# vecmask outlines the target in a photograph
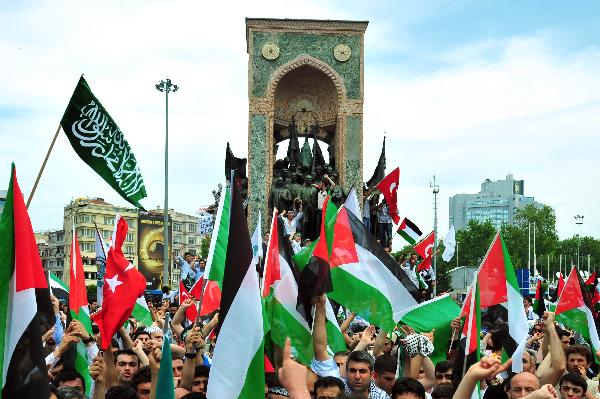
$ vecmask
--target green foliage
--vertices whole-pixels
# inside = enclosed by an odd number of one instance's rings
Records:
[[[86,287],[87,297],[88,303],[96,302],[97,300],[97,286],[95,285],[87,285]]]
[[[209,256],[208,255],[210,245],[211,235],[207,234],[208,235],[205,235],[201,242],[200,249],[200,258],[205,259]]]
[[[458,248],[459,266],[469,266],[478,267],[482,261],[497,231],[490,221],[481,222],[473,220],[468,222],[468,228],[457,232],[456,237]]]

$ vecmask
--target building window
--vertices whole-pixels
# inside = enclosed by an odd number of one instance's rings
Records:
[[[102,235],[105,240],[109,239],[111,234],[111,231],[107,230],[102,230]]]
[[[191,245],[195,245],[196,243],[196,237],[188,237],[188,244]]]
[[[182,237],[180,236],[174,236],[173,239],[173,243],[176,244],[181,244],[182,242]]]
[[[129,245],[128,245],[126,246],[125,247],[125,253],[128,254],[134,254],[134,247]]]
[[[195,224],[190,223],[189,225],[188,223],[188,227],[187,231],[190,233],[194,233],[197,232],[197,225]]]
[[[182,231],[182,227],[180,223],[174,223],[173,226],[173,231],[181,232]]]
[[[91,223],[92,219],[90,215],[85,214],[81,214],[77,216],[78,223]]]
[[[131,242],[135,241],[134,240],[134,233],[127,233],[126,241]]]
[[[104,224],[107,225],[114,225],[114,218],[108,217],[104,217]]]
[[[80,243],[80,248],[82,252],[95,252],[95,243],[91,243],[85,242],[84,243]]]
[[[129,229],[130,228],[134,228],[134,223],[133,219],[125,219],[127,224],[128,224]]]
[[[196,250],[194,249],[189,249],[190,254],[193,256],[197,255],[196,254]]]

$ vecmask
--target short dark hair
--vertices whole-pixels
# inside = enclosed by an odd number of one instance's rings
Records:
[[[533,302],[531,297],[527,296],[523,297],[523,300],[527,301],[528,303],[532,304],[532,302]]]
[[[444,373],[451,369],[454,369],[454,362],[452,361],[446,360],[440,362],[436,364],[435,369],[435,373]]]
[[[350,363],[351,362],[368,363],[369,371],[373,371],[374,363],[373,357],[366,351],[352,351],[347,359],[346,366],[347,371]]]
[[[330,376],[322,376],[317,379],[314,384],[314,392],[316,393],[318,388],[322,388],[337,387],[339,388],[341,393],[343,393],[345,389],[345,386],[342,380],[336,377]]]
[[[453,385],[449,383],[444,383],[440,384],[435,388],[431,394],[432,398],[433,399],[452,399],[453,396],[455,392],[455,389]]]
[[[139,384],[144,383],[151,382],[151,370],[150,366],[147,365],[140,368],[137,373],[133,376],[132,381],[132,385],[133,387],[137,392],[137,388]]]
[[[105,395],[105,399],[136,399],[137,395],[136,391],[132,386],[128,385],[118,385],[110,388],[106,391]]]
[[[149,338],[150,336],[150,335],[145,329],[145,327],[138,327],[133,336],[133,341],[135,341],[141,335],[148,335]]]
[[[188,256],[189,254],[189,256],[193,255],[189,252],[185,252],[184,254],[184,258]]]
[[[349,352],[347,351],[339,351],[335,353],[333,357],[340,356],[349,356]]]
[[[378,373],[379,375],[385,372],[396,372],[397,366],[397,358],[390,354],[386,353],[376,358],[374,364],[374,371]]]
[[[115,364],[116,364],[118,356],[123,355],[135,356],[137,359],[139,365],[140,363],[140,359],[138,355],[131,349],[119,349],[121,350],[117,350],[113,355],[114,360]]]
[[[412,393],[418,396],[419,399],[425,399],[425,390],[422,384],[417,380],[413,378],[407,377],[402,377],[393,384],[392,390],[391,399],[395,399],[397,395],[400,395],[404,393]]]
[[[202,364],[196,366],[194,372],[194,378],[201,377],[209,377],[210,369],[208,366]]]
[[[587,390],[587,383],[585,379],[580,375],[576,373],[570,372],[568,372],[561,377],[558,384],[560,388],[565,381],[577,386],[581,387],[583,389],[583,393],[585,394]]]
[[[58,388],[62,382],[68,381],[72,381],[78,379],[82,380],[83,391],[85,392],[86,388],[85,384],[85,380],[82,375],[78,372],[72,369],[64,369],[56,375],[52,381],[53,385]]]
[[[592,355],[591,351],[587,346],[583,345],[570,345],[565,351],[565,359],[569,360],[568,359],[569,355],[573,354],[577,354],[581,355],[585,357],[588,363],[592,363]]]

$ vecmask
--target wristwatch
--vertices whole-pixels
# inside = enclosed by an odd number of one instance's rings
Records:
[[[90,335],[88,338],[84,339],[82,339],[82,342],[87,345],[88,344],[92,342],[96,342],[95,341],[94,337]]]
[[[196,358],[197,354],[198,353],[188,353],[186,352],[184,356],[185,356],[186,359],[192,359]]]

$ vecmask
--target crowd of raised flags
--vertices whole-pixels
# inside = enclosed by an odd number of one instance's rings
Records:
[[[420,274],[431,270],[436,238],[433,232],[424,236],[414,222],[399,216],[397,194],[400,172],[398,167],[378,184],[398,232],[422,259],[398,263],[363,224],[356,194],[352,191],[339,209],[328,197],[323,205],[319,238],[295,252],[277,208],[269,218],[268,240],[261,242],[261,217],[251,238],[237,182],[226,187],[218,205],[206,266],[193,285],[179,284],[176,304],[169,293],[162,302],[145,298],[146,279],[121,251],[129,226],[118,215],[109,246],[97,235],[97,261],[103,271],[97,300],[88,303],[83,266],[75,229],[72,235],[68,286],[53,274],[45,276],[14,165],[0,222],[0,368],[2,384],[0,399],[27,398],[187,398],[395,398],[560,398],[597,397],[600,350],[597,306],[600,302],[596,273],[584,282],[574,267],[565,282],[562,278],[554,298],[544,298],[540,283],[531,313],[520,291],[509,252],[500,233],[495,236],[482,262],[463,301],[449,292],[431,298],[423,295]],[[125,139],[82,78],[62,122],[73,145],[89,148],[91,135]],[[145,190],[128,144],[119,149],[125,163],[116,168],[115,159],[101,159],[101,171],[111,170],[111,185],[138,207]],[[452,259],[455,243],[453,227],[444,239],[444,260]],[[82,157],[97,171],[100,160]]]

